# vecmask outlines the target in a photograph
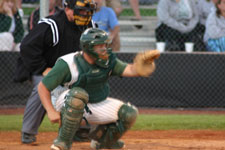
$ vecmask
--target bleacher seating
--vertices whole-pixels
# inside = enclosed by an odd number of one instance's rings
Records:
[[[135,21],[131,20],[132,16],[126,17],[128,16],[120,16],[119,18],[120,30],[121,50],[123,52],[136,52],[147,49],[155,49],[155,43],[156,41],[155,36],[155,32],[154,31],[157,25],[157,17],[155,16],[142,16],[142,20],[139,21]],[[156,9],[157,5],[155,4],[151,5],[139,5],[140,9]],[[125,9],[130,8],[130,5],[123,5],[124,10]],[[141,25],[144,26],[140,29],[139,29],[135,27],[137,25]]]
[[[121,50],[121,52],[136,52],[141,50],[150,49],[154,49],[155,47],[155,42],[156,42],[154,30],[155,30],[157,23],[157,17],[155,16],[143,16],[141,21],[131,21],[132,16],[126,17],[128,16],[120,16],[119,18],[120,30]],[[24,15],[23,20],[24,27],[26,31],[25,34],[27,34],[27,27],[28,15]],[[26,3],[22,5],[22,7],[31,8],[36,8],[40,5],[36,4],[26,4]],[[156,8],[156,5],[140,5],[140,8],[147,9],[152,8],[152,9]],[[140,25],[144,26],[141,29],[137,29],[134,25]],[[123,8],[130,8],[130,6],[128,5],[123,5]]]

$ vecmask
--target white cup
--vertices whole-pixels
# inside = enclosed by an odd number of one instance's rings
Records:
[[[156,49],[160,51],[160,52],[164,52],[165,50],[165,42],[157,42],[156,45]]]
[[[194,44],[195,43],[190,42],[186,42],[185,45],[185,51],[189,53],[193,52]]]

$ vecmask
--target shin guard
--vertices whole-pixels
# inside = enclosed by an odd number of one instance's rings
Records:
[[[65,98],[66,98],[65,104],[62,109],[61,114],[61,122],[62,124],[59,130],[58,136],[56,140],[54,142],[54,146],[61,148],[59,149],[62,150],[69,150],[71,147],[73,139],[74,136],[79,127],[83,116],[84,110],[85,105],[88,103],[88,95],[86,91],[80,88],[76,88],[78,87],[71,89],[68,93]]]
[[[101,149],[105,148],[108,149],[120,149],[123,147],[123,143],[120,141],[119,140],[126,131],[131,128],[131,126],[135,123],[138,113],[138,111],[136,107],[129,104],[125,104],[123,105],[122,105],[118,113],[119,119],[116,123],[113,123],[105,125],[99,125],[94,129],[90,132],[90,138],[94,140],[95,142],[92,141],[91,146],[93,148],[97,149]]]

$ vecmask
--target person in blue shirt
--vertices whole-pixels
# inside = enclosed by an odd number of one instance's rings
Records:
[[[216,7],[216,9],[210,13],[206,21],[206,28],[205,37],[205,41],[207,45],[207,49],[208,51],[217,52],[225,52],[225,31],[224,27],[225,23],[225,0],[218,0],[215,5]]]
[[[120,49],[120,42],[119,33],[120,29],[118,20],[116,15],[112,8],[103,6],[103,0],[95,0],[96,5],[97,3],[97,8],[95,14],[94,12],[93,18],[92,18],[94,22],[98,25],[98,28],[103,30],[110,34],[109,35],[109,36],[112,42],[110,46],[111,47],[113,51],[119,51]]]

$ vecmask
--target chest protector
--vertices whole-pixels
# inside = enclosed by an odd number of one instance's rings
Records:
[[[96,65],[91,65],[84,60],[82,55],[80,53],[79,55],[75,55],[74,60],[74,61],[77,66],[79,73],[78,80],[69,87],[71,88],[76,87],[80,87],[86,90],[89,95],[89,103],[96,103],[105,100],[109,94],[110,90],[108,82],[108,80],[116,63],[115,59],[115,55],[113,54],[110,55],[110,59],[109,66],[108,68],[103,68]]]

